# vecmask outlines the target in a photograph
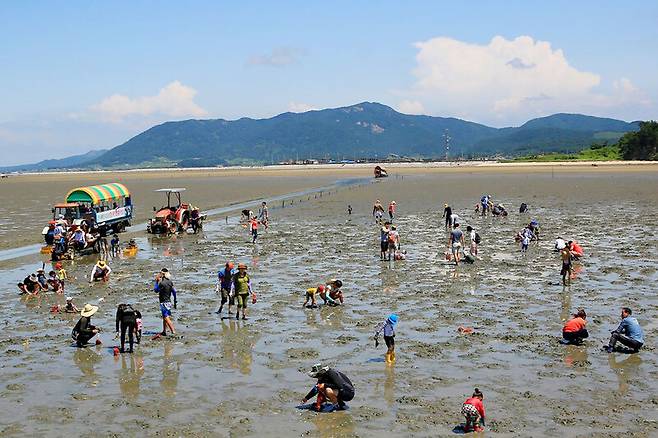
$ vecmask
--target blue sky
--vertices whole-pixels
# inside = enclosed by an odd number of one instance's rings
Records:
[[[326,2],[92,2],[30,2],[0,2],[0,148],[3,157],[0,166],[35,161],[116,146],[147,128],[163,121],[196,118],[268,117],[283,112],[350,105],[362,101],[379,101],[403,112],[458,117],[495,126],[518,125],[531,118],[558,112],[578,112],[629,120],[658,118],[658,3],[573,1],[391,2],[340,1]]]

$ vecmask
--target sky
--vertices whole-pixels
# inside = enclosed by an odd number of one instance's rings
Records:
[[[377,101],[405,113],[461,118],[493,126],[517,126],[530,119],[559,112],[582,113],[631,121],[658,118],[658,1],[603,2],[599,1],[433,1],[231,2],[199,1],[171,2],[134,0],[123,2],[54,1],[0,2],[0,166],[34,162],[117,146],[148,128],[165,121],[198,118],[267,118],[286,111],[296,112],[349,105],[365,101]]]

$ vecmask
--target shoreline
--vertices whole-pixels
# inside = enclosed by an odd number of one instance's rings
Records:
[[[238,172],[274,172],[320,170],[336,171],[341,170],[362,171],[366,170],[371,171],[378,163],[336,163],[332,164],[311,164],[244,166],[216,167],[164,168],[143,168],[112,170],[74,170],[9,173],[3,174],[11,178],[25,176],[45,176],[107,174],[134,174],[138,173],[153,174],[169,172],[174,174],[193,173],[231,174]],[[644,168],[654,167],[658,168],[658,161],[558,161],[544,162],[540,161],[532,162],[470,161],[464,161],[408,162],[379,163],[382,167],[390,169],[405,169],[416,170],[423,169],[432,170],[465,169],[506,169],[541,168],[557,167],[564,168],[588,167],[623,168],[633,167]]]

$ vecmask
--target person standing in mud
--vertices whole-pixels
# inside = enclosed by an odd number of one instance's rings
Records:
[[[395,214],[396,207],[396,203],[395,201],[391,201],[389,204],[388,209],[389,218],[392,222],[393,221]]]
[[[385,362],[391,364],[395,362],[395,327],[397,324],[399,319],[396,314],[391,314],[386,320],[377,326],[374,337],[376,348],[379,344],[379,335],[383,332],[385,343],[387,347],[387,352],[385,358]]]
[[[172,312],[171,311],[172,305],[171,298],[173,294],[173,308],[177,309],[177,298],[176,291],[171,280],[171,275],[167,268],[163,268],[160,273],[156,274],[155,281],[154,291],[158,293],[160,307],[163,323],[163,329],[160,335],[165,337],[167,334],[167,327],[174,336],[176,333],[175,328],[171,319]]]
[[[255,244],[258,236],[258,220],[254,217],[253,216],[250,220],[250,230],[252,237],[252,244]]]
[[[399,248],[400,244],[400,238],[399,234],[395,225],[391,225],[388,234],[388,261],[390,261],[392,257]]]
[[[389,228],[390,222],[385,222],[383,226],[381,227],[380,232],[380,260],[384,261],[388,250],[389,241],[388,237],[390,230]]]
[[[236,298],[237,304],[236,319],[239,319],[240,315],[240,309],[242,309],[242,319],[245,320],[247,319],[246,311],[248,298],[251,293],[253,302],[256,295],[253,292],[249,275],[247,273],[247,267],[243,262],[238,265],[238,273],[234,275],[231,287],[231,294]]]
[[[375,218],[376,223],[381,223],[383,217],[384,211],[384,209],[379,199],[378,199],[373,206],[373,213],[372,213]]]
[[[442,218],[445,218],[445,229],[449,229],[451,225],[452,210],[451,208],[448,204],[444,204],[444,209],[443,213]]]
[[[352,215],[352,206],[350,205],[349,204],[347,209],[348,215]]]
[[[458,265],[460,260],[460,251],[464,245],[464,237],[463,233],[459,227],[460,227],[459,223],[455,223],[454,228],[450,233],[448,245],[452,252],[452,254],[455,259],[455,264]]]
[[[218,282],[217,287],[221,297],[220,307],[216,313],[221,315],[224,304],[228,303],[228,317],[232,316],[232,312],[231,307],[235,304],[235,300],[233,296],[231,296],[231,286],[233,278],[235,274],[233,262],[227,261],[224,268],[218,272]]]
[[[259,219],[261,223],[265,228],[265,230],[267,230],[269,222],[269,213],[267,205],[265,201],[263,201],[261,207],[259,211]]]
[[[129,353],[133,353],[134,336],[137,332],[137,313],[130,304],[122,304],[124,303],[118,305],[115,319],[116,331],[115,339],[120,336],[120,352],[125,353],[125,343],[126,333],[128,334],[129,346]]]
[[[566,285],[571,283],[572,263],[572,254],[567,245],[560,251],[560,255],[562,263],[561,271],[560,273],[562,277],[562,284],[566,286]],[[525,237],[523,241],[524,242],[527,240],[529,243],[530,237]],[[527,250],[528,243],[524,244]],[[533,234],[526,228],[531,235]]]
[[[473,227],[469,225],[466,229],[469,234],[470,242],[470,248],[469,250],[471,255],[475,257],[478,255],[478,245],[480,242],[480,237]]]

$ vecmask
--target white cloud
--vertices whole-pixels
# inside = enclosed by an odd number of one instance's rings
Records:
[[[296,63],[307,53],[305,49],[290,47],[278,47],[273,49],[270,53],[253,56],[247,60],[247,64],[252,65],[256,65],[276,67],[281,67]]]
[[[307,103],[289,102],[288,107],[288,111],[296,113],[301,113],[314,110],[315,110],[319,109]]]
[[[398,104],[397,108],[401,113],[408,114],[424,114],[425,110],[424,106],[420,101],[416,100],[403,100]]]
[[[92,110],[97,113],[105,120],[116,123],[132,116],[148,117],[153,116],[163,116],[179,118],[184,117],[202,117],[208,115],[207,111],[202,108],[193,101],[198,91],[178,81],[174,81],[162,88],[157,95],[132,98],[124,95],[116,94],[106,98],[97,104],[92,106]]]
[[[603,90],[602,79],[598,74],[580,70],[569,63],[562,50],[553,48],[549,42],[535,40],[528,36],[520,36],[511,40],[496,35],[489,43],[481,45],[468,43],[445,37],[439,37],[417,43],[416,67],[413,72],[417,83],[404,95],[407,99],[400,103],[400,108],[426,108],[433,113],[444,115],[453,115],[479,121],[497,121],[502,123],[523,121],[535,116],[558,112],[600,112],[633,102],[647,104],[647,100],[642,98],[639,90],[626,78],[616,80],[608,90]]]

